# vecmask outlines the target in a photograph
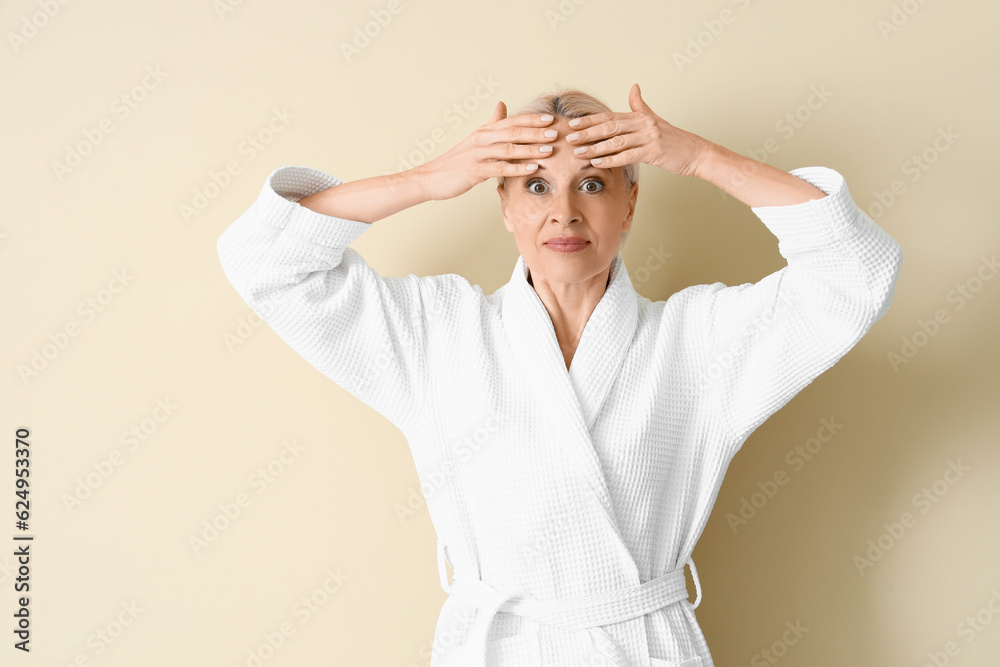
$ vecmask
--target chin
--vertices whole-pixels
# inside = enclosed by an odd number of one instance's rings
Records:
[[[571,283],[584,281],[607,269],[607,265],[592,257],[580,257],[579,254],[551,257],[535,264],[538,268],[538,274],[549,281]]]

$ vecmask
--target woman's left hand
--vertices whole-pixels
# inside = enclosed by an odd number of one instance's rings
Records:
[[[579,118],[580,124],[571,127],[579,136],[574,140],[567,139],[571,144],[585,146],[586,150],[577,155],[582,158],[590,159],[600,157],[602,162],[593,165],[604,170],[642,162],[656,166],[681,176],[697,176],[699,165],[712,146],[712,142],[672,125],[660,117],[642,100],[638,83],[631,87],[629,98],[632,113],[604,112]]]

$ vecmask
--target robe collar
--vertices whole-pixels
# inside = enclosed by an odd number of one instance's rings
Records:
[[[519,361],[533,399],[541,408],[553,436],[590,487],[615,530],[620,535],[617,516],[612,504],[606,478],[592,440],[591,429],[614,383],[635,334],[638,317],[638,299],[620,253],[612,261],[609,286],[588,319],[568,370],[558,343],[551,319],[542,301],[527,280],[528,269],[520,255],[506,289],[502,307],[503,323],[511,346]]]

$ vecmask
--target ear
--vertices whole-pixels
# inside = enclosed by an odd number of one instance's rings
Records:
[[[628,193],[628,203],[629,209],[627,217],[623,223],[622,232],[629,231],[632,225],[637,199],[638,187],[638,183],[634,183]]]
[[[506,212],[508,201],[507,193],[503,185],[499,184],[497,186],[497,191],[500,198],[500,204],[504,225],[508,232],[514,233],[513,227],[508,218]]]

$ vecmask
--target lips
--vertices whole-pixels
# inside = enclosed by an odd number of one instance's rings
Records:
[[[562,254],[570,254],[580,252],[588,246],[590,242],[580,237],[555,237],[545,242],[544,245],[548,250]]]
[[[564,246],[583,245],[589,242],[587,240],[580,237],[557,237],[547,240],[545,244]]]

